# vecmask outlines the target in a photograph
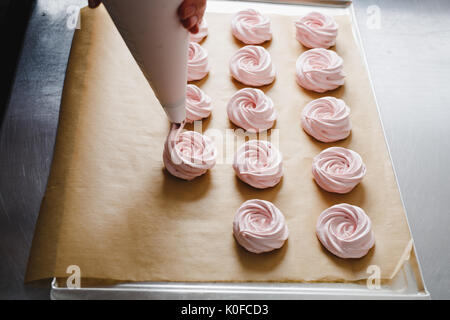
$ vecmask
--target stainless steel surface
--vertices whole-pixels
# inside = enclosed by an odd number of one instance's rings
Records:
[[[354,1],[355,8],[382,119],[416,247],[427,287],[433,298],[450,298],[450,250],[448,249],[450,225],[450,172],[445,168],[450,161],[450,98],[448,94],[450,83],[450,61],[448,57],[450,50],[450,1],[426,0],[405,1],[379,0],[377,1]],[[367,8],[370,4],[378,6],[380,17],[380,29],[374,29],[370,22],[376,7]]]
[[[450,174],[445,165],[450,162],[450,127],[447,123],[450,116],[450,98],[447,92],[450,82],[450,61],[447,56],[450,51],[450,1],[444,0],[415,1],[373,0],[356,0],[354,5],[386,134],[427,287],[433,298],[450,298],[450,251],[447,247],[450,221]],[[38,0],[28,30],[11,97],[0,132],[0,298],[49,298],[49,289],[22,285],[34,229],[50,166],[58,116],[60,97],[73,30],[67,27],[72,16],[70,5],[83,5],[86,1],[64,0]],[[377,21],[378,12],[380,18],[378,26]]]
[[[23,284],[27,262],[35,225],[46,184],[51,161],[58,119],[61,94],[73,32],[67,25],[71,15],[67,11],[71,4],[85,5],[85,1],[62,0],[38,0],[32,15],[24,42],[15,80],[10,98],[0,130],[0,299],[26,299],[30,298],[49,299],[50,280],[45,287],[27,286]]]

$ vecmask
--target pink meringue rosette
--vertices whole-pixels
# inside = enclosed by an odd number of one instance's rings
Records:
[[[345,75],[343,71],[343,59],[333,51],[320,48],[315,49],[311,49],[301,54],[297,60],[296,65],[297,83],[302,87],[306,89],[321,93],[331,90],[333,90],[344,84]]]
[[[209,73],[208,55],[207,51],[202,46],[195,42],[190,42],[188,50],[188,61],[187,65],[188,81],[200,80],[206,76]]]
[[[233,234],[238,243],[244,248],[249,251],[257,254],[274,250],[282,247],[289,236],[289,232],[283,214],[272,202],[256,199],[245,201],[236,212],[233,223]]]
[[[231,22],[232,34],[239,40],[246,44],[260,44],[266,41],[271,40],[272,34],[270,23],[270,19],[257,11],[253,9],[247,9],[238,12],[234,15]]]
[[[279,183],[283,175],[283,169],[282,164],[283,160],[281,152],[273,145],[270,142],[262,140],[250,140],[242,145],[237,151],[234,158],[233,169],[240,180],[255,188],[262,189],[272,187]]]
[[[311,12],[301,17],[295,22],[296,32],[296,39],[305,46],[309,48],[323,48],[327,49],[330,47],[335,45],[338,32],[338,25],[333,17],[317,12]]]
[[[273,82],[275,78],[275,69],[272,63],[269,52],[264,48],[260,46],[249,45],[238,50],[232,57],[230,63],[230,72],[233,78],[246,85],[253,86],[261,86],[269,84]]]
[[[364,211],[359,207],[344,203],[332,206],[321,213],[318,219],[316,227],[316,235],[324,247],[333,254],[341,258],[360,258],[366,255],[370,249],[374,246],[375,240],[370,219]]]
[[[199,30],[196,34],[190,33],[190,41],[193,42],[199,43],[200,42],[208,35],[208,25],[205,19],[203,18],[200,23],[199,26]]]
[[[229,119],[237,126],[251,132],[260,132],[272,128],[277,117],[277,114],[272,101],[269,97],[265,95],[263,91],[253,88],[244,88],[235,93],[230,100],[227,106],[227,111]]]
[[[191,123],[200,119],[209,117],[211,113],[212,109],[211,104],[211,98],[207,95],[197,86],[192,84],[187,84],[186,103],[186,122]]]
[[[316,139],[323,142],[333,142],[347,138],[351,132],[350,109],[343,100],[332,97],[324,97],[312,101],[306,105],[302,112],[301,119],[301,124],[304,130],[310,135]]]
[[[215,165],[217,151],[212,141],[206,136],[194,131],[187,131],[181,132],[182,126],[178,129],[173,125],[164,145],[163,158],[163,162],[168,172],[177,177],[186,180],[191,180],[205,173]]]
[[[340,147],[332,147],[324,150],[313,159],[312,172],[314,179],[321,188],[327,191],[342,194],[350,192],[363,178],[366,173],[366,167],[360,155],[352,150]]]

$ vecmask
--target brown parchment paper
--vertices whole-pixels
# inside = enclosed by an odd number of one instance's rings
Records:
[[[276,82],[262,89],[273,99],[279,115],[275,128],[279,130],[279,147],[284,157],[285,174],[280,184],[268,190],[255,190],[236,179],[230,163],[219,163],[208,173],[190,182],[175,179],[163,169],[162,158],[163,145],[169,126],[163,111],[104,8],[94,10],[84,9],[81,13],[81,29],[75,32],[63,93],[59,126],[52,167],[36,230],[29,261],[27,280],[65,276],[68,265],[79,265],[83,278],[91,278],[134,281],[350,281],[367,278],[368,265],[379,265],[383,278],[392,278],[409,255],[412,242],[365,67],[353,37],[350,20],[345,16],[336,17],[340,27],[335,50],[344,58],[347,77],[344,86],[327,94],[344,99],[350,107],[353,126],[352,135],[340,143],[326,144],[315,141],[303,132],[300,126],[300,113],[306,103],[325,94],[315,94],[302,89],[295,83],[295,60],[304,49],[296,40],[291,17],[272,15],[273,40],[264,45],[270,52],[277,71]],[[315,235],[315,225],[318,215],[327,207],[344,201],[362,207],[372,219],[376,242],[375,247],[362,259],[345,260],[335,257],[322,248]],[[204,121],[204,129],[224,131],[235,127],[227,120],[226,104],[234,92],[243,86],[230,78],[228,67],[229,58],[242,44],[234,40],[230,32],[230,14],[207,13],[210,34],[202,44],[208,51],[211,70],[208,78],[196,82],[213,100],[213,112],[211,118]],[[285,215],[290,233],[287,243],[280,250],[260,255],[248,253],[236,244],[232,234],[232,222],[235,211],[243,201],[253,198],[265,199],[273,202]],[[311,171],[312,158],[322,150],[331,146],[341,146],[353,149],[361,154],[367,166],[367,174],[362,183],[349,194],[337,195],[322,191],[313,181]]]

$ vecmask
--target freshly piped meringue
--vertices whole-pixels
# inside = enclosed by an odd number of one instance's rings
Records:
[[[300,55],[296,63],[297,81],[299,85],[306,89],[321,93],[335,89],[344,84],[345,75],[343,72],[343,59],[333,51],[320,48],[307,50]]]
[[[279,150],[273,145],[270,142],[262,140],[250,140],[244,144],[238,149],[234,159],[233,168],[239,179],[253,187],[261,189],[265,188],[272,187],[279,183],[283,175],[282,161],[283,159]]]
[[[296,39],[305,46],[309,48],[323,48],[327,49],[330,47],[335,45],[336,39],[338,32],[338,26],[333,17],[317,12],[310,12],[310,13],[301,17],[295,22],[296,32]]]
[[[237,12],[233,17],[231,23],[232,30],[232,34],[239,40],[247,44],[260,44],[266,41],[271,40],[272,36],[270,21],[268,17],[263,15],[257,11],[253,9],[248,9]]]
[[[227,107],[228,116],[231,122],[240,127],[248,131],[254,132],[258,132],[270,129],[273,125],[277,117],[277,114],[272,101],[269,97],[265,95],[263,91],[253,88],[244,88],[235,93],[230,100]]]
[[[186,103],[186,122],[191,123],[194,121],[209,117],[211,113],[212,109],[211,104],[211,98],[207,95],[197,86],[192,84],[187,84]]]
[[[341,194],[350,192],[363,178],[366,172],[366,167],[360,155],[352,150],[340,147],[332,147],[324,150],[313,159],[312,169],[312,173],[317,184],[323,189],[327,191]]]
[[[302,126],[305,131],[316,139],[323,142],[332,142],[344,139],[348,137],[351,130],[350,113],[350,109],[343,100],[332,97],[324,97],[312,101],[306,105],[302,112],[301,121]]]
[[[283,246],[289,235],[284,216],[278,208],[270,202],[257,199],[245,201],[236,212],[233,223],[233,233],[238,243],[247,250],[254,253],[259,253],[268,252]]]
[[[238,50],[233,56],[230,62],[230,71],[232,76],[237,80],[246,85],[253,86],[261,86],[269,84],[273,82],[275,78],[275,69],[272,63],[269,52],[264,48],[260,46],[249,45]]]
[[[199,26],[199,30],[196,34],[190,33],[190,41],[193,42],[199,43],[200,42],[208,35],[208,25],[205,19],[206,18],[203,18],[200,23]]]
[[[208,54],[206,50],[196,42],[190,42],[188,50],[188,60],[187,67],[188,77],[188,81],[199,80],[203,78],[208,74],[209,70],[208,58]]]
[[[173,125],[165,142],[163,156],[163,161],[166,168],[172,175],[185,180],[191,180],[205,173],[215,165],[217,151],[212,141],[206,136],[194,131],[187,131],[181,132],[183,125],[178,129]]]
[[[370,219],[360,207],[343,203],[332,206],[321,213],[318,219],[316,227],[316,233],[319,240],[326,249],[335,255],[341,258],[359,258],[365,256],[373,246],[375,241]]]

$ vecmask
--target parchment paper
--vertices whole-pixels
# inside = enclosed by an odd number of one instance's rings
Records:
[[[412,242],[388,153],[366,70],[353,37],[349,17],[336,16],[340,29],[335,49],[344,59],[344,69],[347,76],[345,86],[327,94],[315,94],[302,89],[295,83],[295,60],[304,49],[296,40],[291,17],[272,15],[273,40],[265,45],[270,52],[277,71],[276,82],[262,89],[273,99],[279,115],[275,128],[279,130],[279,147],[284,157],[285,174],[280,184],[268,190],[254,189],[236,179],[230,163],[218,164],[207,174],[189,183],[173,177],[163,169],[162,158],[163,145],[169,126],[163,111],[104,8],[94,10],[84,9],[81,14],[81,29],[75,32],[63,93],[59,127],[50,178],[38,221],[29,262],[27,281],[51,277],[65,277],[68,265],[79,265],[83,278],[142,281],[350,281],[367,278],[366,268],[370,265],[379,265],[383,278],[392,278],[409,254]],[[363,259],[343,260],[324,250],[315,236],[315,224],[320,212],[341,201],[362,207],[372,219],[376,242],[375,247]],[[207,79],[196,82],[213,100],[212,118],[204,121],[204,129],[217,129],[223,132],[234,127],[227,119],[226,104],[234,92],[243,86],[231,79],[228,69],[229,58],[242,44],[235,40],[230,33],[230,15],[208,13],[209,35],[202,45],[208,50],[211,70]],[[235,243],[232,233],[232,222],[235,211],[245,200],[254,198],[266,199],[273,202],[285,215],[291,235],[282,249],[259,255],[248,253]],[[311,171],[312,158],[322,150],[331,146],[349,147],[361,154],[367,166],[367,174],[362,183],[347,195],[335,195],[321,190],[313,181]],[[317,142],[302,131],[300,124],[300,112],[307,102],[324,95],[332,95],[344,99],[350,107],[353,126],[352,135],[342,142],[331,144]]]

